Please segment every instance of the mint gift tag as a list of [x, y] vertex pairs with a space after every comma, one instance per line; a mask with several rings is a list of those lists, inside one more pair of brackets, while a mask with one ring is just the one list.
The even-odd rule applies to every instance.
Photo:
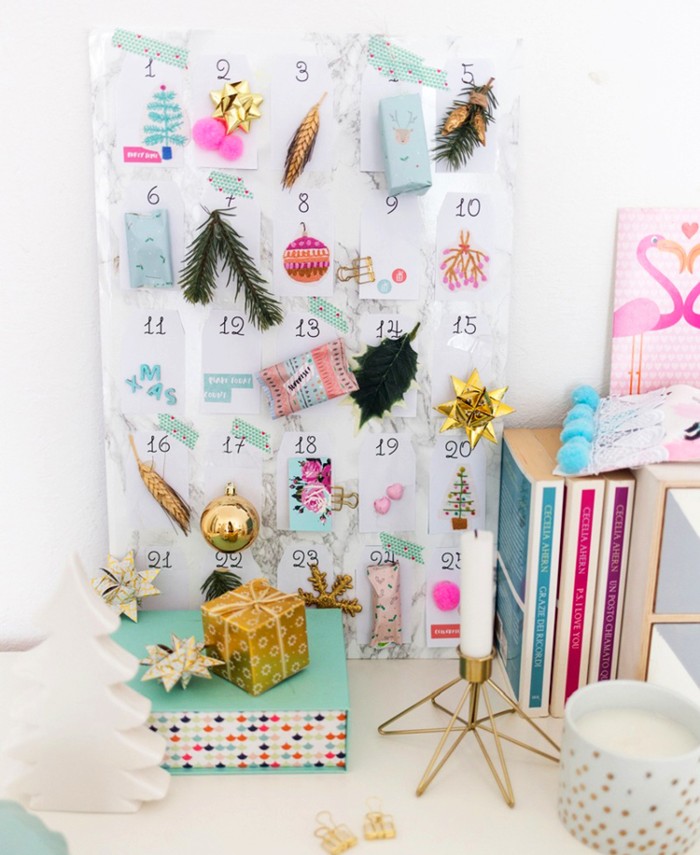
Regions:
[[166, 210], [157, 210], [148, 214], [126, 213], [125, 218], [130, 287], [135, 288], [173, 288], [174, 282], [171, 265], [168, 214]]

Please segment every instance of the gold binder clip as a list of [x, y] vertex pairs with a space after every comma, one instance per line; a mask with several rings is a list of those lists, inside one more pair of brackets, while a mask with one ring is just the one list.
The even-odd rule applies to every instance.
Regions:
[[[322, 840], [322, 849], [330, 855], [340, 855], [357, 844], [357, 839], [345, 825], [335, 825], [329, 812], [325, 811], [317, 814], [316, 820], [320, 825], [314, 830], [314, 835]], [[320, 818], [326, 816], [328, 817], [328, 825]]]
[[359, 284], [367, 284], [375, 282], [375, 276], [373, 266], [373, 261], [371, 256], [357, 258], [353, 260], [350, 266], [339, 266], [337, 273], [337, 279], [342, 282], [346, 282], [353, 279]]
[[359, 496], [357, 492], [346, 492], [342, 486], [333, 486], [331, 494], [331, 508], [333, 512], [337, 512], [341, 511], [343, 507], [347, 507], [351, 509], [357, 509], [359, 502]]
[[367, 802], [368, 811], [365, 817], [365, 822], [363, 828], [364, 838], [367, 840], [377, 840], [392, 839], [396, 837], [396, 831], [392, 815], [384, 814], [381, 809], [381, 801], [378, 799], [368, 799]]

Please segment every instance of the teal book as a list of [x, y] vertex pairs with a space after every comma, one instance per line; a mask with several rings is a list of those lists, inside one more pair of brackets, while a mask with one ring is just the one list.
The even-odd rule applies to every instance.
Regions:
[[564, 478], [553, 475], [549, 456], [533, 431], [525, 429], [508, 429], [504, 431], [501, 468], [497, 567], [496, 646], [516, 701], [529, 715], [546, 716], [549, 710], [554, 631], [564, 495]]
[[[193, 678], [186, 689], [176, 686], [168, 693], [158, 680], [143, 682], [144, 665], [129, 685], [152, 702], [148, 726], [165, 738], [167, 745], [163, 766], [172, 774], [291, 773], [338, 773], [346, 771], [349, 700], [345, 649], [341, 613], [336, 609], [307, 609], [307, 621], [310, 661], [308, 667], [256, 698], [214, 674], [211, 679]], [[146, 645], [169, 643], [171, 636], [204, 638], [200, 610], [164, 611], [140, 611], [137, 624], [124, 619], [113, 640], [140, 659], [147, 655]]]

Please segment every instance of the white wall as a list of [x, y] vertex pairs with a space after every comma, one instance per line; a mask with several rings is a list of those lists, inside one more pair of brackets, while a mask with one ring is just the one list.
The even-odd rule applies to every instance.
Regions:
[[90, 568], [105, 559], [106, 543], [91, 129], [87, 33], [90, 28], [119, 26], [147, 31], [224, 27], [261, 30], [275, 28], [402, 33], [441, 32], [519, 35], [525, 38], [525, 72], [522, 84], [520, 153], [515, 222], [515, 264], [508, 373], [509, 403], [518, 408], [511, 425], [548, 425], [561, 419], [571, 387], [585, 381], [606, 392], [615, 216], [618, 206], [680, 206], [697, 204], [700, 185], [699, 9], [696, 0], [669, 2], [522, 0], [363, 0], [353, 3], [330, 0], [259, 0], [234, 4], [211, 0], [69, 0], [4, 0], [0, 38], [0, 341], [2, 346], [0, 432], [0, 646], [26, 643], [35, 635], [28, 617], [52, 588], [57, 570], [76, 549]]

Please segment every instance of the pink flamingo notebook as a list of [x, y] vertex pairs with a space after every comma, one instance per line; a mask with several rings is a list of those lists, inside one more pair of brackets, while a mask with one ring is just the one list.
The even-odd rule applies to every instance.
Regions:
[[610, 394], [638, 394], [675, 384], [700, 385], [700, 209], [628, 209], [620, 209], [618, 217], [610, 388]]

